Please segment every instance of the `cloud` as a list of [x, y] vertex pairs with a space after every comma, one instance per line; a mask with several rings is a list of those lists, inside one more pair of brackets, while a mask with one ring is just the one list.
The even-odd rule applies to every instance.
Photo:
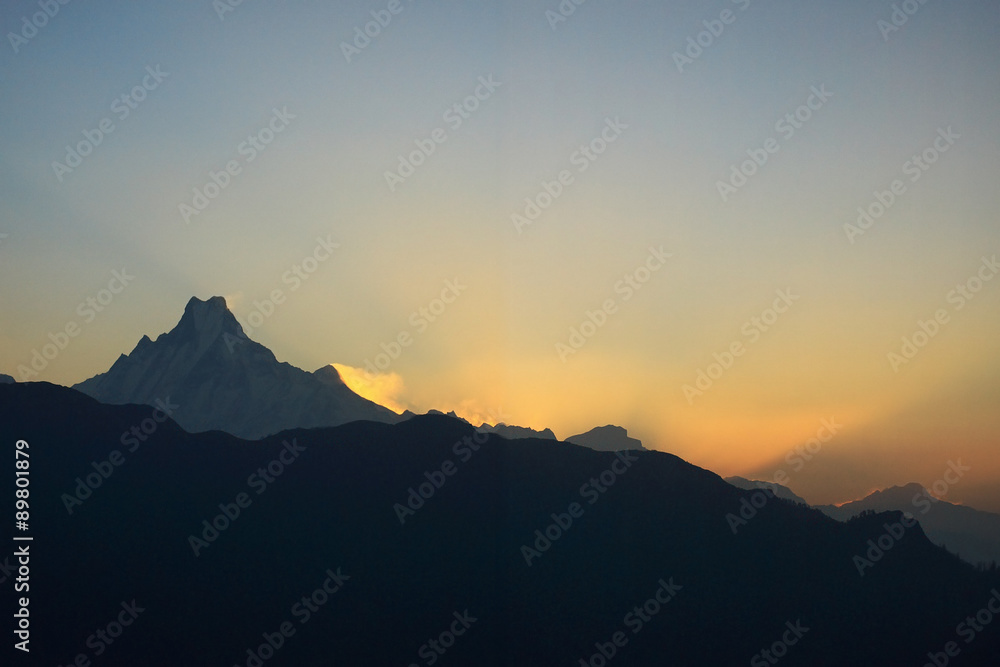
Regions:
[[495, 425], [500, 422], [511, 423], [510, 418], [500, 407], [483, 407], [482, 402], [474, 399], [462, 399], [457, 404], [446, 401], [442, 403], [427, 405], [416, 405], [406, 396], [407, 390], [402, 376], [393, 372], [372, 375], [364, 369], [334, 362], [334, 366], [347, 386], [353, 391], [363, 397], [397, 412], [408, 410], [418, 414], [426, 413], [430, 408], [444, 413], [453, 412], [459, 417], [476, 426], [485, 423]]
[[457, 406], [449, 407], [437, 407], [437, 409], [443, 412], [454, 411], [456, 415], [464, 419], [477, 427], [484, 423], [495, 425], [502, 422], [510, 424], [510, 417], [503, 413], [502, 408], [483, 408], [479, 401], [472, 399], [465, 399], [460, 401]]
[[238, 291], [234, 293], [224, 295], [224, 296], [228, 309], [234, 313], [240, 309], [242, 305], [244, 296], [243, 291]]
[[412, 408], [404, 397], [405, 385], [402, 377], [396, 373], [382, 373], [372, 376], [364, 369], [338, 363], [333, 364], [340, 375], [345, 384], [354, 392], [365, 398], [397, 412], [401, 412]]

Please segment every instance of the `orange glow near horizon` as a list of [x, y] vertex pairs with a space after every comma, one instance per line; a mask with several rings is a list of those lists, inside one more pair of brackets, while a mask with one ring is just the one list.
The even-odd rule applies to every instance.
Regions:
[[[961, 458], [975, 470], [948, 494], [953, 501], [986, 508], [1000, 507], [1000, 496], [988, 487], [1000, 473], [995, 454], [1000, 417], [994, 414], [1000, 389], [994, 372], [981, 364], [982, 349], [943, 337], [921, 354], [919, 363], [897, 375], [886, 365], [882, 339], [869, 326], [851, 350], [839, 350], [827, 332], [799, 331], [775, 332], [774, 338], [763, 340], [701, 395], [689, 402], [682, 389], [711, 354], [671, 355], [654, 362], [641, 348], [604, 347], [618, 332], [602, 329], [576, 357], [563, 364], [547, 346], [523, 351], [502, 336], [485, 348], [445, 326], [462, 324], [457, 304], [453, 319], [434, 330], [439, 339], [420, 338], [409, 355], [372, 380], [358, 367], [335, 363], [346, 384], [362, 396], [396, 410], [453, 412], [474, 425], [500, 422], [540, 430], [549, 427], [561, 441], [607, 423], [622, 426], [649, 449], [669, 453], [723, 477], [736, 476], [771, 481], [780, 470], [789, 476], [786, 486], [812, 503], [838, 504], [864, 497], [874, 490], [916, 482], [928, 487], [941, 477], [949, 459]], [[826, 420], [839, 426], [818, 455], [798, 470], [792, 463], [797, 449], [816, 436]], [[839, 362], [822, 355], [813, 363], [817, 350], [836, 351]], [[781, 337], [794, 334], [801, 340], [786, 341]]]

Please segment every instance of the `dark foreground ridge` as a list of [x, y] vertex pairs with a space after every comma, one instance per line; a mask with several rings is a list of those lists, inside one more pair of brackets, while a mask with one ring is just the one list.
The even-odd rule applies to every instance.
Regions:
[[[333, 428], [289, 431], [251, 443], [220, 432], [191, 435], [147, 405], [106, 406], [74, 390], [43, 383], [0, 384], [0, 432], [10, 448], [19, 438], [29, 442], [31, 459], [31, 664], [70, 665], [82, 654], [92, 665], [195, 666], [446, 665], [725, 665], [767, 664], [823, 666], [923, 665], [953, 642], [958, 666], [993, 665], [1000, 650], [1000, 617], [975, 620], [1000, 584], [996, 573], [979, 572], [927, 540], [918, 524], [894, 536], [900, 513], [871, 514], [842, 524], [814, 510], [773, 497], [751, 514], [753, 492], [736, 489], [714, 474], [659, 452], [600, 452], [553, 440], [506, 440], [445, 416], [427, 415], [396, 424], [356, 422]], [[15, 613], [15, 558], [0, 552], [7, 624]], [[13, 516], [13, 476], [8, 476], [0, 501], [3, 516]], [[727, 517], [748, 515], [735, 533]], [[858, 556], [871, 562], [859, 575]]]

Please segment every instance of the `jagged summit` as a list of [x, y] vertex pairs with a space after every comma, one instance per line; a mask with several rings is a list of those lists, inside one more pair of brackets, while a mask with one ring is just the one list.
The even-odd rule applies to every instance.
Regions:
[[172, 333], [180, 335], [196, 335], [203, 338], [213, 338], [224, 333], [241, 336], [245, 335], [241, 326], [229, 309], [224, 297], [214, 296], [204, 301], [194, 297], [189, 300], [185, 308], [182, 318]]
[[168, 398], [180, 406], [172, 417], [188, 431], [222, 430], [244, 438], [255, 439], [289, 428], [331, 426], [362, 419], [385, 422], [398, 422], [399, 415], [357, 395], [344, 384], [335, 368], [327, 365], [311, 373], [279, 361], [269, 349], [247, 337], [222, 296], [205, 299], [191, 298], [180, 320], [172, 330], [157, 337], [155, 341], [144, 335], [129, 355], [122, 355], [108, 371], [78, 384], [75, 388], [103, 402], [112, 404], [135, 403], [153, 405]]
[[[171, 331], [157, 338], [157, 343], [162, 339], [176, 345], [192, 344], [199, 353], [203, 353], [217, 341], [224, 345], [227, 353], [234, 354], [237, 342], [250, 342], [242, 327], [229, 309], [224, 298], [220, 296], [215, 296], [203, 301], [194, 296], [188, 301], [180, 321]], [[147, 336], [143, 336], [136, 348], [138, 350], [153, 343]]]

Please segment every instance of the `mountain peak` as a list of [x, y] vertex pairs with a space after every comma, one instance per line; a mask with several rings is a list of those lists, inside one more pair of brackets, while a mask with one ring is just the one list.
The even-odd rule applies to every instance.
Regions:
[[233, 316], [224, 297], [220, 296], [212, 296], [206, 300], [202, 300], [196, 297], [192, 297], [185, 306], [184, 314], [181, 321], [186, 317], [194, 318], [197, 322], [201, 323], [215, 319], [225, 319], [226, 315]]
[[214, 296], [210, 297], [204, 301], [193, 296], [188, 302], [185, 308], [185, 311], [198, 309], [220, 311], [228, 311], [228, 306], [224, 297], [220, 296]]
[[358, 420], [394, 422], [399, 418], [395, 413], [360, 396], [349, 389], [333, 366], [325, 366], [312, 373], [278, 361], [269, 349], [247, 337], [222, 296], [206, 299], [190, 298], [176, 327], [152, 340], [144, 335], [130, 354], [121, 356], [108, 371], [76, 385], [77, 389], [103, 402], [156, 405], [157, 401], [170, 397], [180, 407], [170, 416], [184, 429], [190, 431], [223, 430], [240, 437], [254, 439], [286, 429], [331, 426]]
[[185, 307], [183, 315], [176, 327], [170, 333], [176, 335], [185, 340], [197, 339], [210, 343], [220, 336], [227, 333], [234, 336], [245, 337], [242, 327], [228, 308], [225, 298], [221, 296], [214, 296], [204, 301], [193, 296]]
[[326, 365], [314, 371], [312, 375], [325, 384], [336, 386], [345, 385], [337, 369], [332, 365]]

